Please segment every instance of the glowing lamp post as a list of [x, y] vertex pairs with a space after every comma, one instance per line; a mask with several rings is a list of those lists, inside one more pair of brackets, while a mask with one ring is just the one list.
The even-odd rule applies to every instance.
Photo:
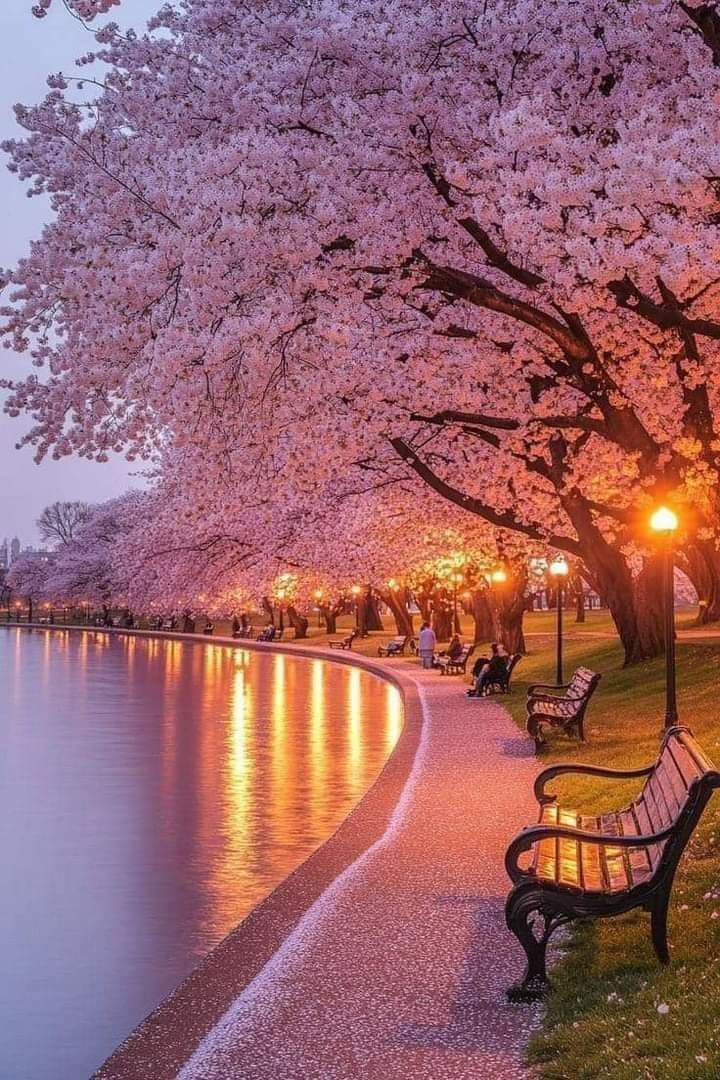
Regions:
[[549, 572], [555, 581], [556, 588], [556, 682], [559, 687], [563, 682], [563, 586], [564, 578], [568, 575], [569, 569], [567, 562], [563, 556], [558, 556], [549, 564]]
[[664, 613], [664, 638], [666, 662], [666, 693], [665, 730], [678, 723], [678, 715], [676, 695], [675, 639], [674, 618], [674, 574], [673, 537], [679, 524], [677, 515], [668, 507], [662, 506], [654, 511], [650, 518], [650, 527], [663, 541], [663, 591]]
[[322, 628], [322, 621], [321, 604], [323, 597], [323, 589], [316, 589], [314, 592], [314, 596], [318, 612], [318, 628]]
[[493, 584], [498, 585], [502, 585], [507, 579], [507, 575], [506, 571], [501, 568], [492, 572], [491, 576], [491, 580]]
[[453, 633], [459, 633], [458, 612], [457, 600], [458, 592], [458, 587], [463, 581], [463, 575], [458, 572], [452, 573], [453, 591]]
[[361, 586], [356, 584], [351, 587], [351, 593], [354, 599], [356, 628], [360, 631], [359, 618], [359, 598], [361, 591]]

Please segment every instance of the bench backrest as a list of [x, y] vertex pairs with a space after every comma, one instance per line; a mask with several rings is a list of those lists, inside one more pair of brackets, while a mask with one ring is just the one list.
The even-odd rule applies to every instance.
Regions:
[[508, 683], [516, 665], [522, 657], [522, 654], [516, 653], [510, 656], [507, 663], [507, 679]]
[[577, 668], [571, 678], [566, 693], [566, 697], [581, 697], [585, 695], [596, 686], [600, 676], [591, 670], [584, 667]]
[[720, 774], [686, 727], [674, 727], [666, 733], [659, 756], [639, 795], [629, 809], [640, 834], [658, 833], [672, 826], [676, 831], [668, 840], [650, 846], [647, 850], [652, 873], [673, 871], [686, 844], [714, 788], [720, 787]]
[[399, 635], [393, 638], [388, 643], [394, 647], [404, 645], [407, 639], [405, 635]]

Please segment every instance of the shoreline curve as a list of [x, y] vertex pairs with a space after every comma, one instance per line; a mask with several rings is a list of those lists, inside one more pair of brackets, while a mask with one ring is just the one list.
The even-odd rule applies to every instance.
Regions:
[[384, 835], [412, 771], [423, 729], [423, 709], [417, 684], [411, 678], [368, 657], [321, 648], [257, 642], [221, 636], [39, 623], [4, 624], [11, 628], [120, 635], [191, 642], [259, 652], [277, 653], [302, 659], [321, 659], [338, 664], [359, 668], [396, 686], [403, 696], [403, 725], [396, 743], [375, 780], [335, 831], [240, 921], [166, 998], [150, 1012], [92, 1075], [90, 1080], [173, 1080], [235, 1000], [263, 970], [322, 894]]

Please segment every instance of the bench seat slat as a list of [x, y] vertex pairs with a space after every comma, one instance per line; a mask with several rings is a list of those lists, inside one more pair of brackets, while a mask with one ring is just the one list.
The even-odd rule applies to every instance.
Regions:
[[[652, 875], [653, 865], [647, 845], [636, 848], [626, 849], [632, 883], [636, 885], [648, 879]], [[627, 808], [618, 815], [623, 836], [640, 835], [638, 823], [631, 808]]]
[[[581, 888], [580, 863], [580, 846], [576, 840], [568, 838], [559, 840], [558, 867], [558, 881], [567, 887], [576, 888]], [[578, 816], [576, 812], [561, 809], [559, 815], [559, 824], [578, 828]]]
[[585, 891], [594, 892], [602, 892], [604, 888], [604, 882], [600, 856], [600, 845], [587, 842], [582, 844], [581, 860], [583, 885]]
[[[579, 842], [571, 838], [548, 838], [535, 845], [532, 866], [532, 871], [539, 879], [552, 882], [573, 890], [600, 893], [606, 891], [615, 892], [629, 888], [630, 880], [624, 854], [620, 848], [608, 849], [601, 845], [588, 842]], [[552, 804], [543, 805], [540, 816], [540, 823], [547, 825], [559, 824], [607, 835], [619, 835], [620, 829], [615, 815], [604, 815], [600, 818], [580, 815], [575, 811]]]

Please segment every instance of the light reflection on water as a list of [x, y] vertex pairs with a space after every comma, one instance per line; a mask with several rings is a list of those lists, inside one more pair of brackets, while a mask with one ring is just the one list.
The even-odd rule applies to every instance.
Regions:
[[89, 633], [0, 631], [0, 678], [4, 703], [0, 733], [0, 933], [0, 1077], [15, 1080], [69, 1080], [88, 1075], [115, 1046], [242, 917], [335, 829], [375, 778], [398, 737], [404, 717], [397, 689], [354, 668], [210, 645]]

